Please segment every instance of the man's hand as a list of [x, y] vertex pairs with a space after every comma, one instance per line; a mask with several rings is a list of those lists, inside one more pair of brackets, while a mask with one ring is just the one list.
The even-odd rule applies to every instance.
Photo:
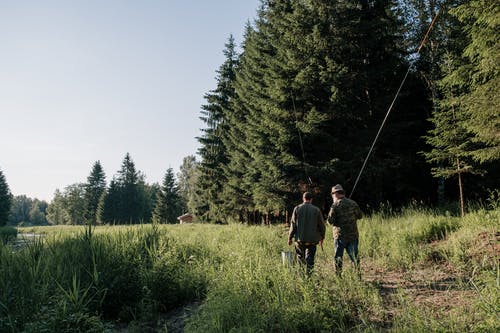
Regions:
[[288, 239], [288, 244], [289, 246], [292, 245], [292, 239]]

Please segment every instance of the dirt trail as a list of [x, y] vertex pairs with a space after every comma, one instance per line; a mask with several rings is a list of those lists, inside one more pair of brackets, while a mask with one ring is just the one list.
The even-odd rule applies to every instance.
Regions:
[[114, 325], [113, 333], [127, 333], [131, 331], [136, 332], [160, 332], [179, 333], [183, 333], [186, 321], [201, 305], [201, 302], [197, 301], [181, 306], [161, 315], [157, 322], [153, 323], [142, 323], [140, 327], [132, 326], [125, 324]]
[[407, 271], [399, 271], [389, 270], [383, 267], [378, 266], [371, 262], [362, 264], [363, 276], [363, 280], [374, 285], [378, 288], [383, 304], [385, 311], [384, 327], [391, 327], [393, 318], [405, 310], [401, 303], [399, 292], [414, 305], [418, 307], [423, 307], [431, 310], [434, 315], [438, 316], [448, 314], [450, 311], [459, 307], [466, 307], [470, 306], [472, 301], [477, 295], [465, 279], [450, 268], [444, 265], [431, 265]]

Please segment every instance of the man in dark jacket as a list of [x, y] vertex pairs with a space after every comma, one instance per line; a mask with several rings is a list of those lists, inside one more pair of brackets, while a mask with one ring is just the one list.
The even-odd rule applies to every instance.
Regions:
[[334, 257], [336, 270], [337, 274], [341, 275], [344, 249], [346, 250], [352, 263], [353, 263], [359, 274], [358, 237], [359, 239], [357, 224], [357, 220], [362, 217], [362, 213], [357, 203], [350, 199], [345, 197], [345, 192], [341, 185], [336, 184], [332, 189], [333, 204], [332, 205], [327, 220], [329, 224], [333, 225], [333, 232], [335, 253]]
[[292, 245], [292, 239], [295, 238], [295, 248], [298, 261], [302, 264], [306, 264], [306, 269], [307, 275], [310, 275], [314, 266], [315, 255], [318, 243], [322, 245], [325, 235], [326, 229], [322, 213], [318, 207], [312, 205], [312, 194], [306, 191], [303, 195], [303, 203], [295, 207], [291, 218], [291, 222], [288, 239], [288, 245]]

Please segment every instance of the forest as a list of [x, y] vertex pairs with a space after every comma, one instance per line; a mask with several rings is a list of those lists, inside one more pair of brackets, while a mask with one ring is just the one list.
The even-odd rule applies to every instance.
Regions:
[[[316, 1], [263, 1], [253, 22], [248, 24], [241, 46], [230, 36], [224, 50], [225, 60], [216, 73], [216, 87], [204, 95], [206, 103], [201, 106], [200, 118], [205, 125], [198, 138], [200, 146], [196, 156], [187, 155], [176, 178], [171, 168], [167, 170], [163, 184], [148, 184], [127, 152], [120, 170], [108, 182], [99, 161], [93, 165], [86, 183], [75, 183], [55, 192], [52, 203], [10, 194], [7, 183], [2, 186], [4, 199], [2, 224], [82, 224], [87, 221], [104, 224], [150, 223], [154, 217], [161, 222], [175, 223], [178, 215], [189, 212], [200, 222], [230, 222], [257, 223], [286, 222], [291, 210], [305, 190], [315, 193], [315, 203], [326, 212], [330, 203], [329, 188], [339, 182], [350, 193], [359, 177], [354, 199], [368, 212], [384, 207], [399, 208], [412, 203], [434, 206], [458, 203], [465, 211], [466, 202], [485, 200], [499, 185], [500, 127], [498, 87], [498, 6], [491, 1], [438, 0]], [[382, 132], [368, 160], [367, 155], [378, 130]], [[387, 115], [389, 119], [382, 129], [382, 121]], [[393, 101], [390, 116], [387, 111]]]
[[[254, 20], [248, 23], [241, 44], [230, 35], [223, 49], [225, 59], [215, 74], [216, 85], [205, 94], [199, 117], [204, 126], [198, 137], [199, 151], [186, 154], [177, 174], [168, 166], [161, 184], [149, 184], [130, 154], [125, 152], [120, 169], [107, 176], [100, 161], [92, 162], [86, 181], [57, 189], [51, 202], [11, 193], [6, 175], [0, 169], [0, 332], [24, 333], [229, 332], [498, 332], [500, 215], [500, 122], [498, 85], [500, 5], [491, 0], [262, 0]], [[291, 211], [306, 190], [313, 194], [313, 202], [326, 214], [331, 203], [330, 187], [340, 183], [364, 211], [359, 223], [360, 270], [347, 266], [341, 276], [334, 271], [332, 235], [328, 232], [311, 275], [305, 273], [302, 266], [282, 261], [282, 255], [291, 249], [287, 242]], [[194, 224], [178, 224], [178, 216], [188, 212], [194, 216]]]
[[[226, 59], [217, 72], [218, 87], [206, 94], [201, 119], [207, 124], [200, 138], [199, 197], [190, 210], [203, 220], [258, 222], [286, 215], [306, 189], [315, 193], [315, 204], [327, 210], [330, 186], [339, 183], [351, 193], [373, 140], [393, 100], [394, 108], [360, 180], [354, 197], [366, 210], [377, 209], [382, 205], [397, 207], [413, 202], [429, 205], [442, 204], [446, 201], [478, 200], [499, 185], [498, 163], [500, 155], [498, 97], [498, 38], [495, 30], [498, 25], [498, 6], [492, 2], [483, 1], [265, 1], [253, 25], [248, 24], [241, 55], [235, 51], [235, 41], [230, 38], [224, 51]], [[395, 95], [406, 72], [408, 76], [400, 92]]]

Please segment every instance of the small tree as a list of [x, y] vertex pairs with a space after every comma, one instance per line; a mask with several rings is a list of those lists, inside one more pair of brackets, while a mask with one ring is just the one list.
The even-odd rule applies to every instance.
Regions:
[[103, 192], [105, 191], [106, 187], [105, 173], [100, 163], [100, 161], [96, 161], [93, 166], [90, 174], [87, 179], [87, 183], [85, 185], [85, 200], [86, 210], [85, 217], [88, 222], [95, 225], [97, 219], [96, 215], [97, 215], [98, 204]]
[[166, 173], [160, 190], [157, 194], [157, 201], [156, 206], [154, 210], [153, 217], [153, 221], [157, 223], [175, 223], [178, 215], [180, 211], [180, 199], [177, 186], [175, 183], [174, 173], [172, 168], [169, 168]]
[[198, 185], [199, 173], [199, 164], [196, 160], [195, 156], [192, 155], [184, 157], [182, 165], [180, 167], [180, 171], [177, 176], [178, 182], [180, 200], [181, 200], [180, 207], [181, 212], [186, 210], [196, 215], [201, 204], [202, 200], [199, 194]]
[[46, 216], [47, 220], [50, 224], [56, 224], [54, 225], [62, 224], [66, 224], [68, 220], [67, 211], [66, 213], [65, 206], [64, 197], [60, 190], [56, 189], [53, 199], [47, 208], [47, 212]]
[[12, 196], [10, 192], [10, 190], [5, 177], [2, 171], [0, 169], [0, 226], [3, 226], [7, 224], [8, 219], [12, 202]]

